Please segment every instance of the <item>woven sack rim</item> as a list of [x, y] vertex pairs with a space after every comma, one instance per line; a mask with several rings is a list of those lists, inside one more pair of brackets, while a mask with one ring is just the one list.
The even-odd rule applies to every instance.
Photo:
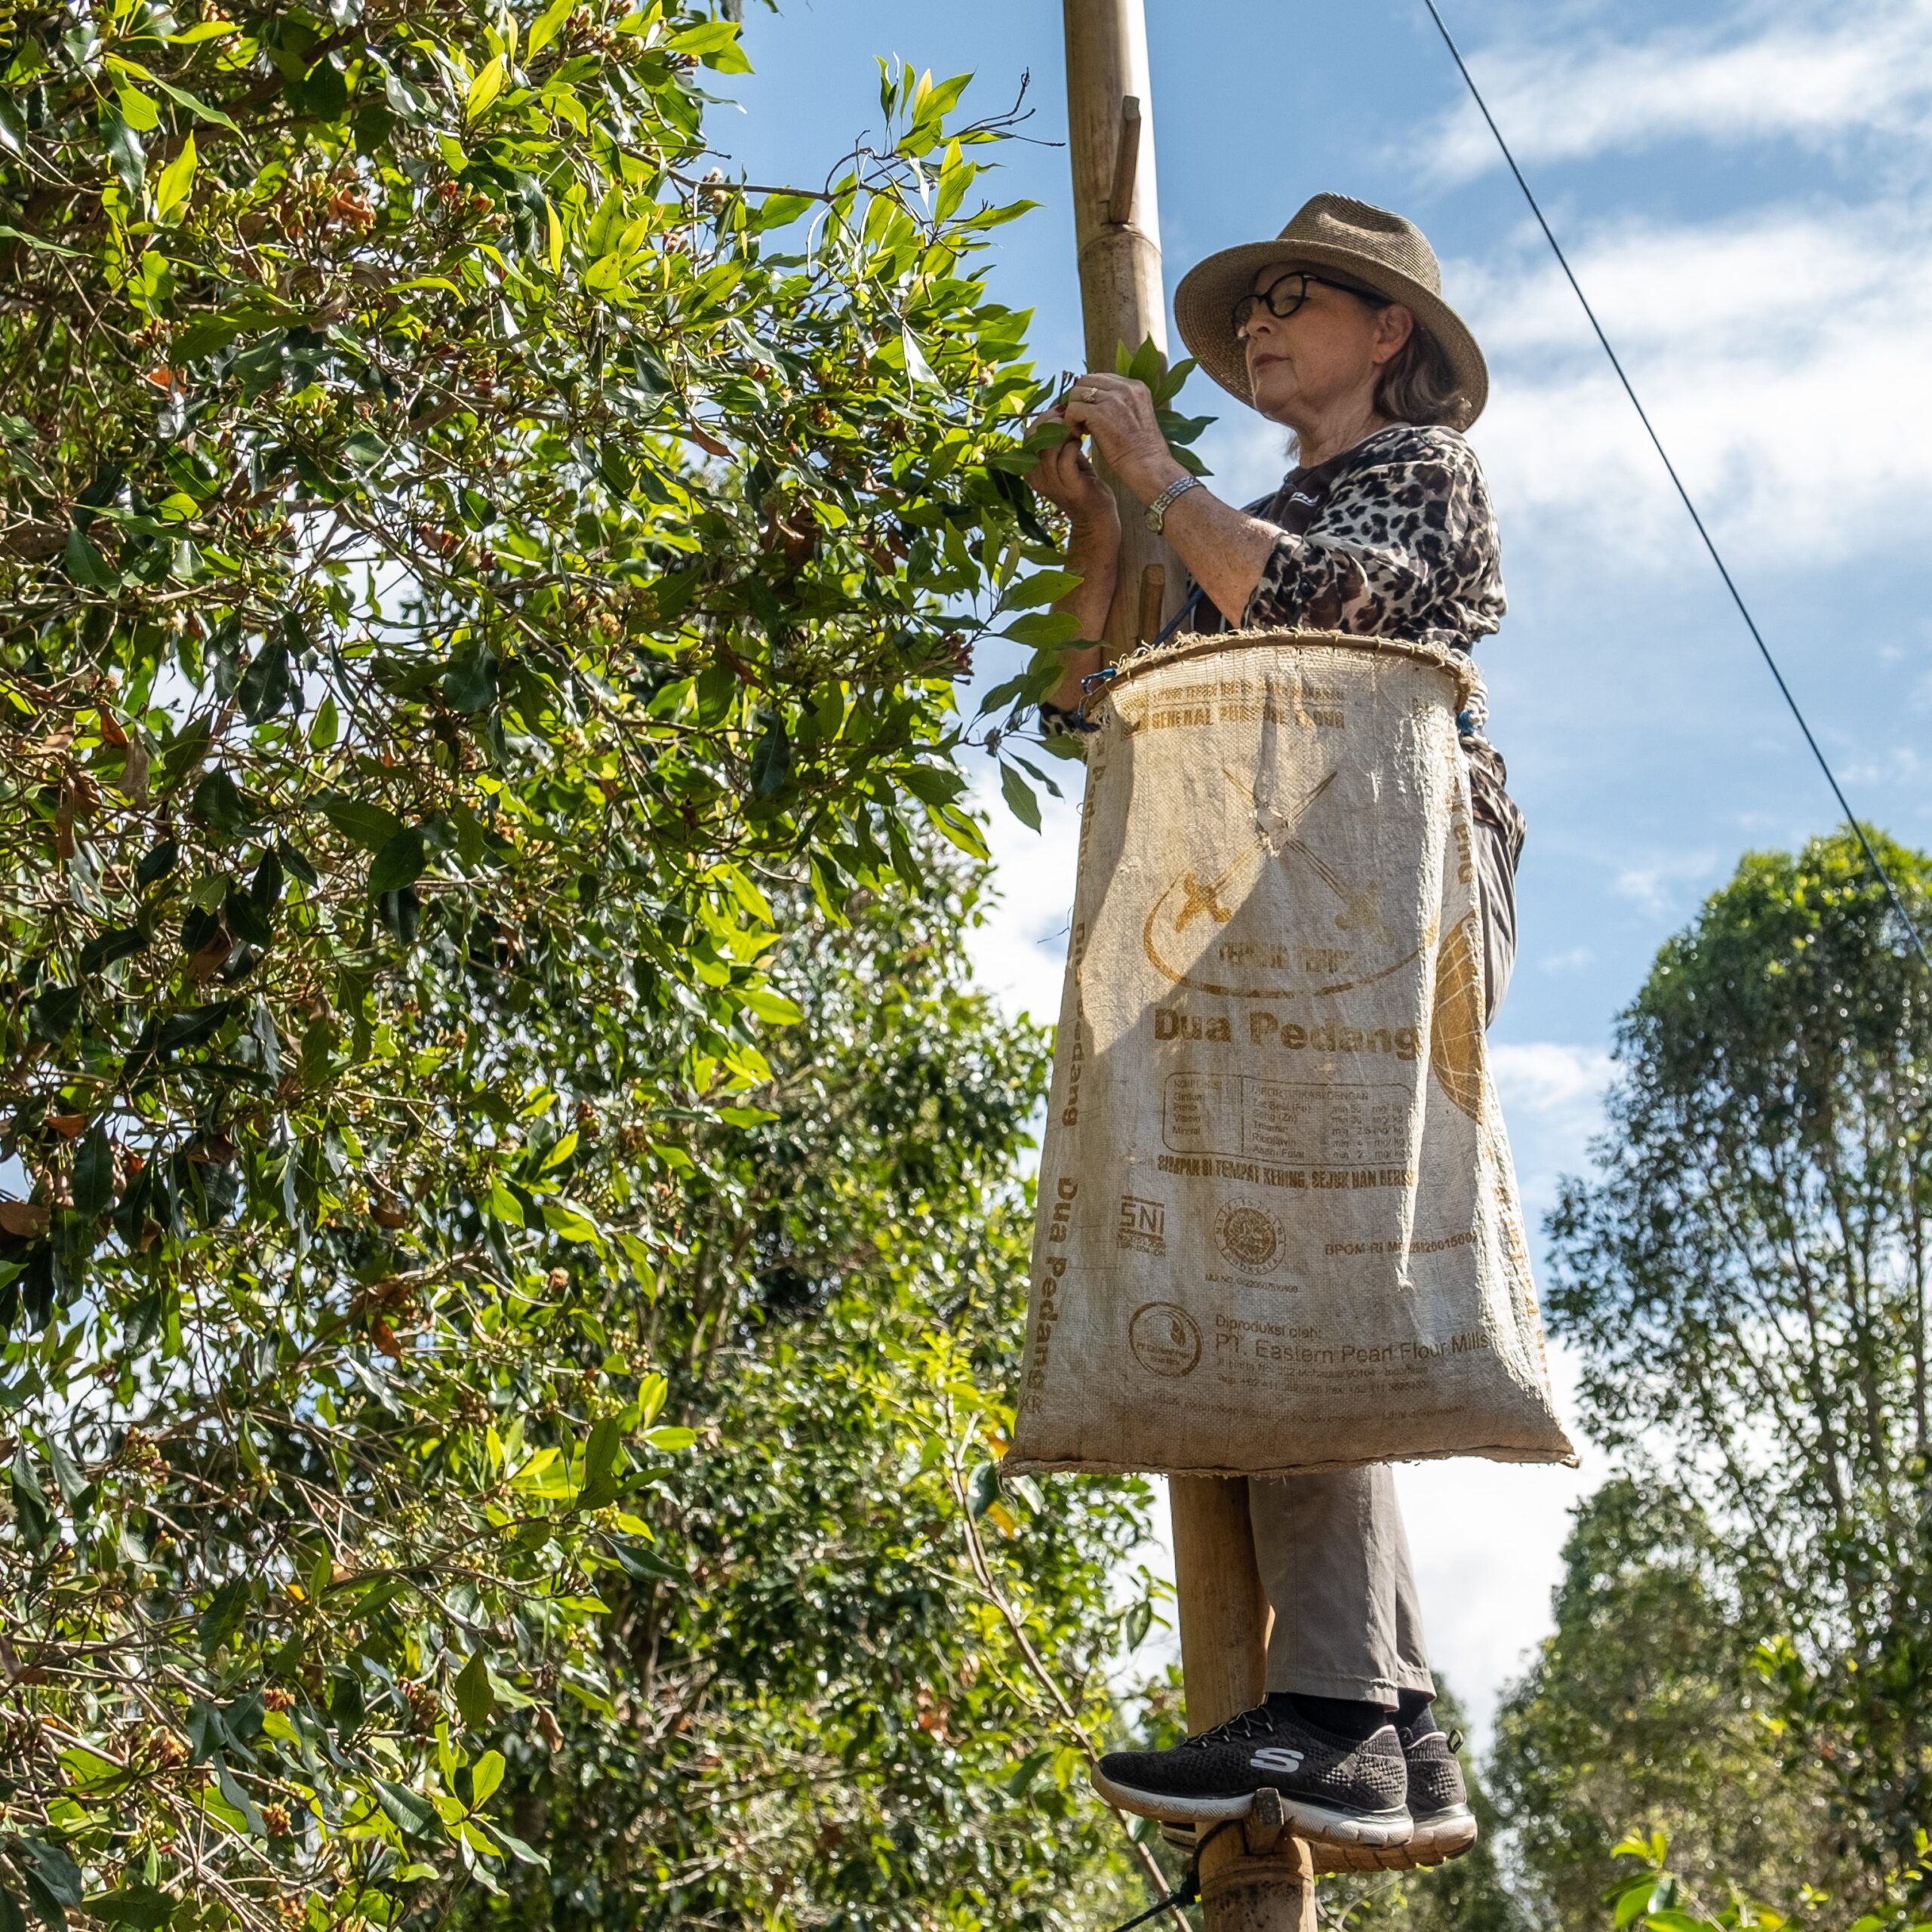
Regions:
[[1464, 709], [1481, 681], [1472, 660], [1466, 654], [1412, 640], [1328, 631], [1261, 629], [1215, 632], [1198, 637], [1188, 643], [1145, 644], [1119, 661], [1103, 691], [1110, 697], [1143, 672], [1210, 654], [1270, 645], [1341, 648], [1368, 654], [1405, 658], [1448, 675], [1456, 688], [1455, 712]]

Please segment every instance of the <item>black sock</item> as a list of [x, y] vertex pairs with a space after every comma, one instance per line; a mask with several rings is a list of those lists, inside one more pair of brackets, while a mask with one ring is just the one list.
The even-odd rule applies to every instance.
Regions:
[[1288, 1708], [1303, 1719], [1337, 1737], [1352, 1743], [1364, 1743], [1392, 1718], [1387, 1709], [1370, 1702], [1338, 1700], [1293, 1693], [1271, 1693], [1267, 1701], [1272, 1709]]
[[1426, 1736], [1438, 1727], [1432, 1710], [1432, 1694], [1412, 1690], [1398, 1692], [1398, 1706], [1394, 1720], [1399, 1731], [1407, 1737]]

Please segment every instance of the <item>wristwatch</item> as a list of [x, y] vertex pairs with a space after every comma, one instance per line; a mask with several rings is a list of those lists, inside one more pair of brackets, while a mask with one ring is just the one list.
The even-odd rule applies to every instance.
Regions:
[[1157, 535], [1161, 532], [1168, 510], [1180, 496], [1200, 485], [1200, 478], [1191, 475], [1183, 475], [1162, 490], [1146, 507], [1145, 518], [1148, 528]]

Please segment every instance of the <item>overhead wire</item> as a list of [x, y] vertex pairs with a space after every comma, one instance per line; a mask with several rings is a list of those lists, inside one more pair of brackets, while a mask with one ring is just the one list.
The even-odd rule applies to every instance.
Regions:
[[1586, 295], [1434, 0], [1423, 2], [1666, 472], [1776, 685], [1863, 850], [1863, 854], [1929, 974], [1932, 973], [1932, 956], [1892, 877], [1855, 813], [1743, 595]]

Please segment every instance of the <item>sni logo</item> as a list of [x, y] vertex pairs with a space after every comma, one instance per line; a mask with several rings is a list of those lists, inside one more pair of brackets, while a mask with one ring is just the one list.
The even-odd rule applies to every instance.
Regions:
[[1281, 1747], [1266, 1747], [1256, 1752], [1250, 1759], [1251, 1767], [1270, 1771], [1291, 1774], [1298, 1770], [1303, 1762], [1303, 1754], [1294, 1749]]

